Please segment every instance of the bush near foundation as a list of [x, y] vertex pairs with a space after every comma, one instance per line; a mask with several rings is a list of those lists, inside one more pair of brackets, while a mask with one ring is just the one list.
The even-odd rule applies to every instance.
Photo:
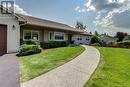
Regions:
[[69, 42], [67, 41], [48, 41], [46, 42], [42, 42], [41, 44], [41, 48], [45, 49], [54, 48], [61, 47], [65, 47], [69, 45]]
[[42, 52], [41, 51], [41, 49], [39, 45], [30, 45], [24, 44], [22, 45], [21, 45], [18, 55], [19, 56], [25, 56], [34, 54]]

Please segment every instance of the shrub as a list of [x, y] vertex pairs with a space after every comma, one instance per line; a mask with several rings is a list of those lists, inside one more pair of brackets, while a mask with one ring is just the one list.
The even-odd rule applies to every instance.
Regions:
[[25, 45], [21, 45], [18, 56], [25, 56], [34, 54], [42, 52], [41, 51], [41, 50], [39, 46], [37, 45], [31, 45], [23, 44]]
[[74, 44], [69, 44], [69, 47], [75, 47], [80, 45]]
[[92, 45], [93, 44], [96, 43], [100, 43], [100, 38], [97, 36], [93, 36], [91, 40]]
[[26, 41], [25, 43], [29, 45], [39, 45], [39, 42], [35, 40], [31, 40], [33, 39]]
[[69, 45], [69, 42], [67, 41], [49, 41], [47, 42], [43, 42], [41, 43], [41, 47], [44, 49], [54, 48], [59, 47], [65, 47]]
[[130, 41], [122, 41], [124, 42], [119, 42], [117, 43], [117, 47], [124, 48], [130, 48]]
[[114, 42], [108, 42], [107, 45], [107, 47], [116, 47], [116, 43]]
[[130, 43], [130, 40], [125, 40], [122, 42], [129, 43]]

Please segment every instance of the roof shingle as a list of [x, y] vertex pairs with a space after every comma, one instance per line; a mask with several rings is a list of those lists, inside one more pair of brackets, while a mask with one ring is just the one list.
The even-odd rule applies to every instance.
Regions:
[[49, 20], [42, 19], [30, 16], [29, 16], [18, 14], [20, 16], [24, 19], [25, 19], [27, 23], [26, 24], [30, 25], [34, 25], [44, 27], [54, 28], [57, 29], [69, 31], [80, 32], [81, 33], [85, 31], [81, 30], [80, 30], [69, 26], [65, 24], [60, 23], [51, 21]]

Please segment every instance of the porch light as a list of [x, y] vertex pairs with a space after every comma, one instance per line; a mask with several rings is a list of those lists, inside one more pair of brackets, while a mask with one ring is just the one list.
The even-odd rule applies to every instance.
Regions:
[[13, 31], [15, 29], [15, 25], [13, 25], [12, 27]]

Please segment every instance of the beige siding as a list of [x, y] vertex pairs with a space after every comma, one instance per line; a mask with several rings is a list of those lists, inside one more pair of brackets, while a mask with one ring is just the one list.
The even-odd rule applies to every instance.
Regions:
[[65, 39], [67, 42], [68, 38], [68, 33], [65, 33]]
[[[0, 14], [0, 24], [3, 24], [7, 25], [7, 53], [17, 52], [19, 48], [20, 44], [19, 45], [20, 33], [20, 28], [18, 20], [14, 17], [15, 16], [5, 14], [4, 16], [4, 14]], [[15, 26], [15, 28], [11, 27], [14, 26]]]
[[[40, 36], [39, 35], [40, 41], [40, 42], [47, 41], [49, 41], [49, 32], [53, 32], [53, 36], [54, 35], [54, 32], [62, 32], [60, 31], [55, 31], [57, 30], [53, 31], [49, 30], [44, 28], [45, 29], [35, 29], [25, 28], [21, 28], [20, 31], [20, 38], [23, 39], [23, 34], [24, 30], [37, 31], [39, 32]], [[65, 41], [69, 40], [68, 39], [68, 33], [64, 32], [65, 31], [61, 31], [65, 33]], [[53, 37], [53, 38], [54, 38], [55, 37]]]
[[[81, 35], [73, 35], [72, 40], [73, 40], [75, 44], [82, 44], [80, 43], [85, 44], [90, 44], [91, 42], [91, 37], [93, 36]], [[78, 38], [82, 38], [82, 40], [78, 40]]]
[[49, 41], [49, 31], [48, 30], [44, 30], [44, 41]]

